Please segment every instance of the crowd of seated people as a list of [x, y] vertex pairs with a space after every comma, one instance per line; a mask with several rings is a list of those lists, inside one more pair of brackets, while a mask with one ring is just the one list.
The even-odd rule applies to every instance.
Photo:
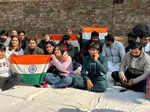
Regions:
[[[66, 34], [63, 36], [59, 43], [54, 42], [51, 38], [49, 34], [44, 34], [43, 39], [39, 42], [33, 37], [27, 38], [24, 30], [17, 33], [16, 29], [11, 31], [10, 35], [5, 31], [0, 32], [0, 86], [2, 89], [5, 85], [5, 81], [8, 80], [11, 75], [9, 68], [9, 57], [14, 54], [19, 55], [51, 55], [51, 60], [49, 64], [49, 68], [45, 77], [45, 81], [50, 85], [55, 88], [59, 88], [72, 87], [91, 91], [98, 92], [105, 92], [108, 86], [107, 82], [107, 73], [111, 71], [111, 76], [115, 83], [117, 83], [121, 86], [127, 89], [130, 89], [135, 91], [146, 92], [146, 86], [150, 88], [150, 85], [146, 85], [146, 80], [150, 75], [150, 56], [149, 58], [150, 52], [150, 36], [149, 29], [147, 25], [140, 24], [135, 26], [131, 32], [127, 35], [128, 39], [127, 43], [124, 44], [118, 41], [116, 41], [113, 35], [109, 33], [105, 38], [105, 42], [103, 43], [100, 41], [98, 32], [94, 31], [91, 34], [91, 39], [86, 42], [87, 43], [82, 43], [82, 38], [81, 33], [79, 40], [80, 50], [75, 55], [74, 51], [74, 47], [70, 40], [70, 36]], [[75, 67], [73, 63], [77, 64], [82, 65], [81, 75], [76, 75], [73, 71]], [[78, 59], [74, 58], [78, 56]]]

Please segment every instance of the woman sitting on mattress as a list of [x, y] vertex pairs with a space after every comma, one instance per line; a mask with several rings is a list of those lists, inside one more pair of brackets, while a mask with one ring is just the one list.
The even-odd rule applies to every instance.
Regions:
[[73, 69], [72, 68], [72, 60], [71, 58], [65, 50], [64, 52], [64, 49], [62, 47], [58, 46], [57, 45], [54, 49], [54, 54], [51, 55], [51, 58], [50, 67], [54, 66], [54, 68], [55, 66], [58, 72], [56, 73], [57, 72], [53, 73], [47, 73], [45, 79], [48, 82], [46, 83], [52, 84], [52, 87], [57, 88], [61, 88], [66, 87], [72, 84]]

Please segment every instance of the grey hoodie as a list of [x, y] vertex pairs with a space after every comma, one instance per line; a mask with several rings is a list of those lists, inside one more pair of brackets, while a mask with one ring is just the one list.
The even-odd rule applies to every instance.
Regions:
[[133, 79], [132, 79], [134, 84], [138, 83], [143, 80], [147, 78], [146, 77], [150, 74], [150, 58], [148, 54], [143, 51], [142, 52], [140, 56], [136, 58], [131, 55], [130, 56], [130, 52], [127, 53], [124, 58], [121, 64], [120, 69], [120, 78], [122, 78], [126, 70], [130, 68], [136, 70], [134, 71], [135, 73], [133, 74], [137, 75], [137, 77]]

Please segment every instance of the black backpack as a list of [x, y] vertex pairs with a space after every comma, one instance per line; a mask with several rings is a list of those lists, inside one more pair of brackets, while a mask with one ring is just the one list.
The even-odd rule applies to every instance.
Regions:
[[138, 24], [132, 29], [133, 33], [134, 33], [139, 37], [141, 38], [145, 36], [144, 35], [148, 33], [149, 32], [149, 28], [148, 25], [144, 24]]

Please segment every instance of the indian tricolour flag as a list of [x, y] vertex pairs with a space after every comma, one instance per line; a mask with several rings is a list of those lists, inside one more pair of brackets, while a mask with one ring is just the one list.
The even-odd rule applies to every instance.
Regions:
[[[70, 37], [71, 44], [74, 46], [75, 50], [75, 52], [78, 52], [79, 48], [79, 43], [78, 42], [77, 35], [75, 34], [68, 34]], [[65, 34], [51, 34], [51, 40], [52, 40], [57, 43], [59, 43], [62, 39], [64, 35]]]
[[108, 33], [108, 28], [106, 27], [83, 27], [82, 30], [82, 34], [83, 42], [87, 42], [86, 41], [91, 39], [91, 34], [94, 30], [95, 31], [99, 33], [99, 37], [102, 42], [104, 42], [104, 39], [105, 37]]
[[50, 56], [48, 55], [21, 55], [23, 56], [16, 55], [12, 55], [10, 58], [10, 68], [13, 73], [16, 73], [21, 76], [21, 79], [24, 84], [39, 84], [43, 83], [45, 75], [48, 69], [50, 61]]

